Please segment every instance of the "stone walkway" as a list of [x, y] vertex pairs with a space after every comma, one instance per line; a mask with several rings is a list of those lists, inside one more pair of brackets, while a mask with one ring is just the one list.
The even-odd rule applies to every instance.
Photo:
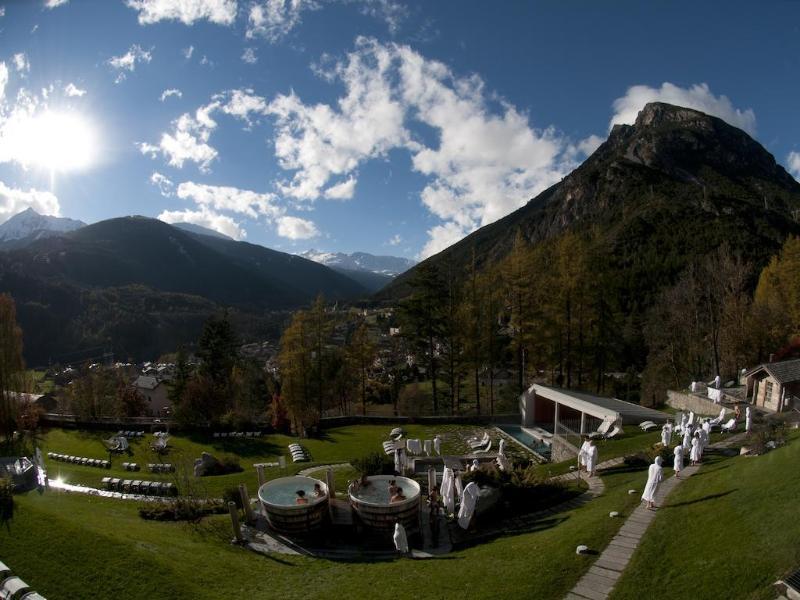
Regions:
[[[621, 576], [645, 533], [655, 517], [656, 512], [646, 508], [644, 504], [640, 504], [630, 515], [608, 546], [566, 597], [567, 600], [605, 600], [609, 596], [618, 580]], [[687, 466], [681, 473], [681, 479], [671, 477], [660, 484], [656, 496], [655, 503], [657, 507], [662, 506], [672, 490], [699, 470], [699, 466]], [[743, 439], [745, 434], [739, 434], [710, 445], [706, 451], [723, 449], [734, 444]]]

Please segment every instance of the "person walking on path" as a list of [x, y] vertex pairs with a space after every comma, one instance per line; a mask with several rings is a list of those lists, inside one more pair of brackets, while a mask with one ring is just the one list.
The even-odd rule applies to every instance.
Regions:
[[673, 467], [675, 474], [676, 478], [680, 479], [680, 473], [683, 468], [683, 449], [682, 445], [676, 445], [674, 452], [674, 456]]
[[649, 468], [647, 482], [643, 493], [641, 497], [647, 504], [647, 508], [651, 510], [655, 510], [655, 496], [659, 485], [663, 478], [662, 459], [659, 455]]

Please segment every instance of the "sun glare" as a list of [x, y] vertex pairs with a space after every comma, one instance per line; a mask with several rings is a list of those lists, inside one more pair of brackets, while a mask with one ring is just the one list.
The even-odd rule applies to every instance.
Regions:
[[38, 115], [29, 117], [18, 123], [16, 127], [14, 145], [18, 160], [23, 164], [32, 165], [55, 172], [62, 172], [86, 169], [92, 165], [97, 156], [97, 143], [93, 128], [88, 119], [76, 113], [47, 111]]

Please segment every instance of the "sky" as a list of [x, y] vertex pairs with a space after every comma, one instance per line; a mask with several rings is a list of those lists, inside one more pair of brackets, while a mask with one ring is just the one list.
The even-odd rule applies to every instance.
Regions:
[[206, 226], [238, 239], [293, 253], [310, 249], [425, 258], [516, 209], [576, 168], [606, 137], [613, 123], [631, 123], [646, 102], [658, 100], [705, 110], [751, 133], [796, 177], [800, 178], [800, 2], [777, 0], [761, 2], [535, 2], [351, 0], [0, 0], [0, 222], [27, 208], [90, 222], [132, 214]]

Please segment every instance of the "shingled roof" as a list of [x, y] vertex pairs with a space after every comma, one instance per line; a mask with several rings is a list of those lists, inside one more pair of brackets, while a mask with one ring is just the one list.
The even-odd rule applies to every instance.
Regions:
[[752, 369], [746, 373], [746, 377], [762, 369], [764, 370], [778, 382], [782, 384], [790, 383], [800, 381], [800, 359], [796, 359], [779, 362], [765, 363]]

